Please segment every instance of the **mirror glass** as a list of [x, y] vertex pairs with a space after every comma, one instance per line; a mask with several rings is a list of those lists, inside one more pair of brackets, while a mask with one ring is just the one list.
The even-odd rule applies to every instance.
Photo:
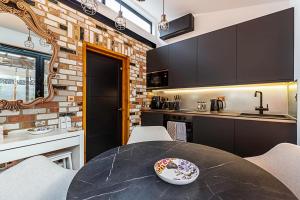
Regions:
[[48, 84], [47, 80], [50, 60], [52, 55], [52, 48], [50, 44], [47, 44], [46, 40], [38, 35], [29, 28], [21, 18], [9, 13], [0, 13], [0, 88], [0, 99], [3, 99], [11, 101], [16, 100], [23, 100], [25, 103], [30, 102], [39, 97], [48, 97]]

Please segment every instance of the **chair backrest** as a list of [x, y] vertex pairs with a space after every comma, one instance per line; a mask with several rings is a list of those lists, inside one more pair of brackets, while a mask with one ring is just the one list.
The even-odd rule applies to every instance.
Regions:
[[135, 127], [132, 132], [130, 136], [127, 144], [142, 142], [151, 141], [173, 141], [169, 134], [168, 133], [165, 127], [161, 126], [144, 126], [140, 127]]
[[287, 143], [283, 143], [276, 146], [266, 153], [260, 156], [255, 157], [245, 158], [249, 161], [257, 165], [264, 169], [273, 175], [277, 178], [283, 183], [300, 199], [300, 146], [292, 144]]
[[22, 199], [39, 200], [41, 199], [46, 200], [65, 200], [67, 195], [68, 188], [72, 180], [76, 173], [76, 171], [70, 170], [65, 169], [57, 165], [52, 162], [47, 158], [43, 156], [36, 156], [31, 158], [27, 159], [16, 165], [8, 169], [0, 174], [0, 200], [18, 200]]

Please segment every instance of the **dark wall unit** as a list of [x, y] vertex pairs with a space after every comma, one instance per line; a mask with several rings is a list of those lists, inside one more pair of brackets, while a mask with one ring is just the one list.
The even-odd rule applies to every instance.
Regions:
[[296, 123], [282, 123], [274, 122], [242, 120], [236, 120], [235, 129], [235, 153], [240, 156], [245, 157], [261, 155], [280, 143], [286, 142], [296, 144], [297, 138], [297, 127]]
[[190, 39], [175, 43], [176, 44], [169, 45], [169, 88], [174, 88], [185, 87], [196, 86], [197, 84], [197, 38], [192, 38]]
[[141, 116], [142, 126], [161, 126], [165, 125], [163, 123], [164, 119], [163, 116], [165, 116], [161, 113], [142, 112]]
[[252, 83], [282, 81], [290, 81], [294, 80], [294, 9], [293, 8], [276, 13], [237, 25], [237, 79], [238, 83]]
[[193, 117], [193, 142], [196, 143], [205, 145], [213, 147], [224, 150], [229, 152], [234, 153], [234, 119], [224, 119], [220, 118], [204, 117]]
[[169, 46], [165, 46], [151, 50], [147, 52], [147, 72], [151, 72], [158, 71], [166, 69], [168, 69], [169, 65]]
[[169, 22], [169, 29], [166, 31], [160, 31], [160, 38], [164, 40], [165, 40], [184, 34], [190, 32], [194, 30], [194, 17], [192, 14], [188, 14], [186, 15], [176, 19]]
[[214, 85], [234, 84], [236, 81], [236, 26], [226, 28], [199, 36], [198, 37], [198, 86]]

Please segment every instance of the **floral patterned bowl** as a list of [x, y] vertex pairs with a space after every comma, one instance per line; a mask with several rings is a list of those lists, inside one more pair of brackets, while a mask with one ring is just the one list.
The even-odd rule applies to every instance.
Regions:
[[199, 168], [194, 164], [186, 160], [177, 158], [166, 158], [156, 162], [154, 166], [154, 169], [157, 175], [163, 180], [171, 184], [179, 185], [183, 185], [191, 183], [196, 180], [199, 174]]

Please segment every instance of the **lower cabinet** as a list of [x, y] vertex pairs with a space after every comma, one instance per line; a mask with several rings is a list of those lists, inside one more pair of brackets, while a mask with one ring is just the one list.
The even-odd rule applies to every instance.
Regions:
[[296, 144], [297, 140], [297, 127], [296, 123], [288, 123], [272, 122], [262, 121], [240, 120], [236, 120], [235, 125], [235, 154], [236, 154], [242, 157], [256, 156], [265, 153], [272, 148], [278, 144], [286, 142]]
[[267, 152], [269, 150], [278, 144], [286, 142], [296, 144], [297, 142], [297, 127], [296, 123], [287, 123], [275, 122], [261, 121], [247, 120], [231, 119], [207, 117], [193, 117], [193, 142], [217, 148], [230, 152], [242, 157], [246, 157], [257, 156]]
[[196, 143], [205, 145], [213, 147], [224, 150], [229, 152], [234, 153], [234, 119], [215, 118], [211, 117], [193, 117], [193, 142]]
[[[248, 157], [261, 155], [280, 143], [286, 142], [296, 144], [297, 142], [297, 123], [288, 123], [264, 121], [246, 120], [210, 117], [202, 116], [193, 116], [193, 137], [192, 142], [209, 146], [230, 152], [242, 157]], [[142, 126], [163, 126], [164, 117], [164, 113], [143, 112], [141, 118], [142, 122]]]
[[141, 117], [141, 122], [142, 126], [163, 126], [163, 113], [147, 112], [142, 112]]

